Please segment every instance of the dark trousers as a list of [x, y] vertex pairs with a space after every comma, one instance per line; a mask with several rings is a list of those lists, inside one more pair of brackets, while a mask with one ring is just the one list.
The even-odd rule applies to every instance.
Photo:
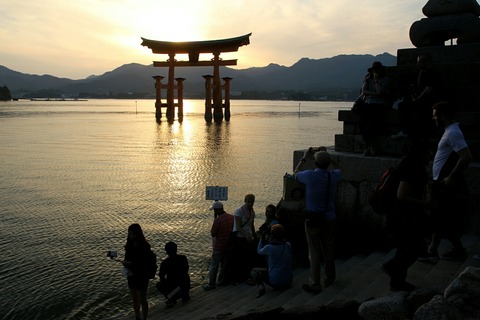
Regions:
[[426, 219], [426, 214], [422, 212], [416, 212], [409, 211], [407, 207], [403, 210], [396, 208], [387, 216], [387, 224], [395, 245], [396, 249], [395, 255], [388, 261], [383, 264], [387, 270], [391, 278], [390, 285], [395, 285], [402, 284], [406, 280], [408, 268], [417, 260], [420, 255], [426, 251], [425, 231]]
[[250, 277], [250, 273], [255, 263], [256, 255], [255, 248], [253, 244], [248, 243], [246, 238], [242, 237], [236, 237], [234, 241], [233, 247], [229, 255], [228, 268], [231, 272], [229, 275], [232, 281], [233, 282], [238, 283], [246, 281]]
[[410, 137], [415, 138], [420, 138], [430, 136], [434, 131], [434, 124], [432, 118], [432, 103], [426, 102], [421, 103], [421, 102], [416, 101], [414, 102], [401, 102], [398, 107], [398, 114], [401, 127], [402, 131]]
[[322, 257], [325, 264], [325, 277], [328, 281], [332, 281], [336, 279], [335, 258], [336, 219], [329, 221], [325, 220], [320, 224], [314, 224], [307, 222], [305, 224], [305, 232], [309, 250], [310, 270], [309, 285], [316, 289], [321, 289], [321, 273]]
[[378, 104], [365, 104], [359, 113], [359, 130], [363, 137], [366, 147], [372, 146], [374, 142], [376, 137], [381, 135], [385, 133], [386, 127], [386, 121], [388, 114], [388, 107], [384, 105]]
[[448, 186], [439, 181], [434, 181], [432, 187], [431, 196], [436, 205], [431, 211], [432, 223], [432, 227], [436, 242], [433, 249], [437, 249], [439, 243], [442, 238], [449, 240], [456, 249], [462, 249], [463, 247], [458, 232], [458, 228], [459, 220], [455, 217], [456, 213], [456, 201], [459, 190], [461, 186]]

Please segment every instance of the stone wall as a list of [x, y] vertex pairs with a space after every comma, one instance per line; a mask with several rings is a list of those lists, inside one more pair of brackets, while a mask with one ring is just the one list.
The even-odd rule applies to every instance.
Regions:
[[[368, 198], [372, 189], [378, 182], [385, 169], [400, 162], [400, 157], [365, 157], [361, 154], [355, 153], [339, 152], [329, 150], [332, 156], [338, 163], [342, 170], [342, 180], [339, 184], [335, 199], [339, 229], [338, 244], [343, 253], [353, 253], [368, 249], [377, 249], [388, 248], [389, 244], [385, 228], [385, 217], [377, 214], [373, 211], [368, 202]], [[463, 233], [471, 232], [480, 233], [480, 162], [475, 162], [470, 165], [465, 174], [468, 192], [460, 195], [458, 201], [458, 216], [461, 222], [460, 226]], [[283, 201], [282, 206], [295, 210], [304, 204], [300, 201]], [[303, 156], [305, 150], [295, 150], [293, 157], [293, 167], [295, 167]], [[309, 159], [306, 164], [306, 168], [313, 169], [315, 164]]]

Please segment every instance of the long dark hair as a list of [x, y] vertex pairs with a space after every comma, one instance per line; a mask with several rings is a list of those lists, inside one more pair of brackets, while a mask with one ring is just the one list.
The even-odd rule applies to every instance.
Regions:
[[131, 237], [127, 236], [127, 242], [125, 246], [125, 250], [130, 250], [136, 248], [134, 247], [146, 248], [150, 248], [150, 244], [146, 240], [141, 227], [138, 223], [133, 223], [135, 224], [131, 224], [128, 228], [128, 232], [133, 234], [135, 235], [135, 239], [134, 241]]

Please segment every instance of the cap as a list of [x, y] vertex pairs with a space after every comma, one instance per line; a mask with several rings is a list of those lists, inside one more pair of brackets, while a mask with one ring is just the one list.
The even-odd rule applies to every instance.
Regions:
[[327, 166], [329, 165], [331, 161], [329, 153], [326, 151], [319, 151], [314, 154], [315, 164], [316, 162], [317, 166], [324, 167], [322, 166]]
[[219, 209], [223, 209], [223, 203], [219, 201], [215, 201], [209, 209], [210, 210]]

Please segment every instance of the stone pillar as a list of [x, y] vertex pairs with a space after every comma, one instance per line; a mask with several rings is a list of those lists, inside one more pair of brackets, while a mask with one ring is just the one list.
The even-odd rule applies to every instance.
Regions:
[[225, 100], [224, 106], [225, 120], [228, 121], [230, 120], [231, 113], [230, 115], [230, 81], [234, 78], [226, 77], [221, 78], [224, 80]]
[[183, 81], [186, 79], [184, 78], [178, 78], [174, 79], [177, 81], [177, 91], [178, 109], [177, 111], [178, 115], [178, 120], [179, 122], [183, 122]]
[[213, 104], [214, 108], [213, 113], [213, 117], [215, 122], [220, 122], [223, 120], [222, 101], [222, 94], [220, 76], [219, 67], [220, 57], [220, 53], [214, 52], [214, 64], [213, 87]]
[[175, 53], [171, 53], [170, 55], [169, 53], [169, 61], [168, 59], [169, 65], [168, 83], [167, 94], [167, 109], [166, 113], [167, 121], [169, 122], [173, 122], [174, 120], [174, 108], [175, 110], [174, 101], [174, 79], [175, 57]]
[[212, 109], [212, 102], [211, 104], [212, 98], [212, 80], [213, 76], [209, 75], [204, 75], [203, 77], [205, 80], [205, 113], [204, 117], [207, 122], [211, 122], [212, 120], [212, 112], [211, 107]]
[[156, 98], [155, 105], [156, 111], [155, 115], [157, 122], [161, 122], [162, 115], [161, 108], [162, 103], [161, 100], [161, 89], [162, 85], [161, 82], [164, 77], [160, 76], [156, 75], [158, 76], [152, 76], [153, 79], [155, 79]]

